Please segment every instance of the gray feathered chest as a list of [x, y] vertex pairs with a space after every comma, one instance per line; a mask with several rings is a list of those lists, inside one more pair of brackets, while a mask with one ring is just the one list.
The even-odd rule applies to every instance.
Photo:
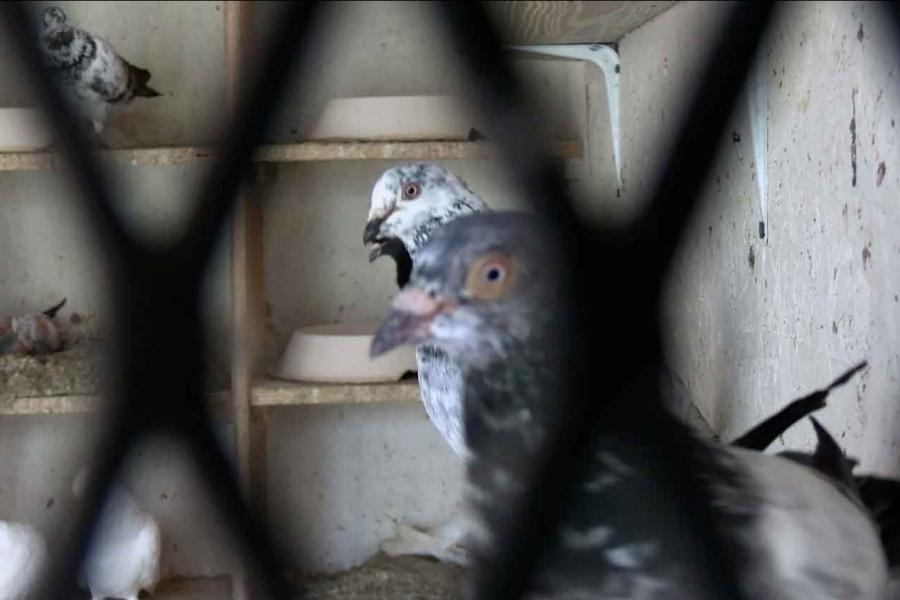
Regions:
[[[739, 583], [749, 599], [790, 600], [805, 598], [880, 598], [887, 572], [873, 525], [828, 481], [814, 472], [778, 458], [712, 444], [690, 437], [690, 432], [673, 418], [664, 420], [686, 437], [700, 493], [710, 499], [713, 524], [727, 542], [724, 551], [738, 570]], [[658, 482], [665, 476], [637, 433], [642, 411], [625, 409], [623, 420], [597, 425], [586, 463], [578, 470], [575, 487], [562, 520], [540, 559], [529, 598], [676, 600], [702, 597], [703, 583], [693, 566], [690, 529], [672, 515], [672, 502]], [[511, 507], [531, 476], [553, 411], [555, 375], [540, 366], [547, 363], [539, 347], [524, 349], [529, 359], [506, 352], [504, 361], [467, 371], [465, 412], [471, 458], [469, 462], [470, 498], [483, 519], [476, 553], [494, 554], [496, 526], [508, 520]]]

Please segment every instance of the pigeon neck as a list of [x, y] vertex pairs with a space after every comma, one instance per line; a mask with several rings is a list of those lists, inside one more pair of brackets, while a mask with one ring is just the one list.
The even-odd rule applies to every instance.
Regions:
[[462, 216], [484, 212], [487, 212], [487, 207], [481, 199], [474, 195], [464, 196], [456, 199], [445, 207], [430, 214], [427, 219], [422, 220], [410, 231], [403, 233], [399, 236], [406, 247], [410, 256], [414, 259], [419, 252], [427, 243], [434, 232], [444, 225]]

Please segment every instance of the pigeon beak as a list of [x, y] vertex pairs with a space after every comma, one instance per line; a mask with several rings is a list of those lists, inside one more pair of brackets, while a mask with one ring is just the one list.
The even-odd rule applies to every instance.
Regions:
[[381, 232], [381, 227], [386, 217], [371, 220], [367, 222], [364, 232], [363, 241], [365, 245], [375, 244], [369, 256], [369, 263], [373, 262], [378, 258], [384, 254], [384, 245], [379, 239]]
[[364, 232], [363, 241], [365, 245], [376, 243], [381, 232], [381, 226], [386, 218], [377, 218], [367, 222]]
[[432, 297], [420, 288], [407, 288], [398, 294], [392, 303], [392, 309], [381, 324], [373, 339], [370, 348], [370, 357], [375, 358], [402, 345], [416, 345], [428, 339], [432, 322], [439, 314], [451, 312], [457, 305], [451, 301]]

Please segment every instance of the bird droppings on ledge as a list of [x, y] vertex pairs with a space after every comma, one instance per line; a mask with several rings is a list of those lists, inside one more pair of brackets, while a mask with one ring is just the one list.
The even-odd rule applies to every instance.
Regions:
[[462, 569], [457, 566], [439, 562], [426, 558], [408, 556], [400, 557], [389, 557], [383, 554], [378, 554], [362, 565], [350, 570], [334, 574], [314, 576], [303, 580], [304, 594], [298, 597], [307, 600], [456, 600], [461, 597]]
[[60, 352], [43, 355], [0, 355], [0, 404], [5, 400], [13, 398], [96, 393], [98, 385], [99, 343], [91, 340], [80, 340]]

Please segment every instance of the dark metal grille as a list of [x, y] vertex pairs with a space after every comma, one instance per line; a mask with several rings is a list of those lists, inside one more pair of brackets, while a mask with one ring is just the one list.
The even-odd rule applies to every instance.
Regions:
[[[566, 309], [573, 315], [572, 356], [583, 357], [569, 364], [569, 385], [559, 393], [566, 413], [522, 505], [513, 508], [515, 526], [503, 531], [504, 551], [490, 564], [475, 565], [476, 598], [515, 598], [522, 595], [542, 543], [555, 526], [580, 457], [587, 447], [589, 426], [606, 409], [590, 391], [601, 385], [608, 403], [638, 401], [643, 395], [634, 383], [649, 379], [662, 366], [659, 313], [661, 283], [696, 206], [701, 186], [775, 4], [768, 1], [735, 4], [712, 52], [646, 211], [626, 228], [592, 228], [576, 216], [558, 173], [541, 151], [540, 141], [530, 124], [526, 98], [503, 57], [501, 42], [479, 4], [435, 3], [435, 22], [463, 58], [476, 102], [489, 118], [506, 162], [524, 197], [552, 223], [563, 246], [571, 292]], [[23, 2], [7, 2], [2, 5], [3, 22], [33, 80], [75, 179], [79, 197], [101, 242], [110, 277], [115, 328], [107, 358], [109, 410], [86, 499], [42, 589], [42, 598], [61, 598], [70, 589], [107, 491], [129, 449], [148, 434], [172, 433], [186, 448], [249, 568], [251, 589], [260, 596], [285, 599], [290, 593], [264, 524], [243, 501], [233, 471], [213, 436], [202, 393], [204, 351], [199, 289], [247, 168], [250, 154], [276, 113], [292, 74], [302, 70], [309, 51], [305, 44], [328, 7], [318, 3], [287, 3], [252, 78], [183, 231], [165, 246], [143, 243], [123, 222], [115, 208], [117, 191], [109, 187], [95, 157], [81, 138], [72, 111], [42, 65], [33, 21]], [[654, 419], [650, 409], [642, 437], [660, 463], [660, 485], [672, 503], [660, 508], [682, 515], [694, 525], [697, 571], [706, 575], [710, 597], [738, 598], [733, 567], [707, 520], [705, 502], [686, 473], [692, 473], [682, 440]], [[614, 294], [598, 289], [597, 271], [614, 281], [631, 282]], [[611, 355], [589, 342], [600, 327], [617, 352]], [[597, 315], [615, 315], [600, 323]]]

